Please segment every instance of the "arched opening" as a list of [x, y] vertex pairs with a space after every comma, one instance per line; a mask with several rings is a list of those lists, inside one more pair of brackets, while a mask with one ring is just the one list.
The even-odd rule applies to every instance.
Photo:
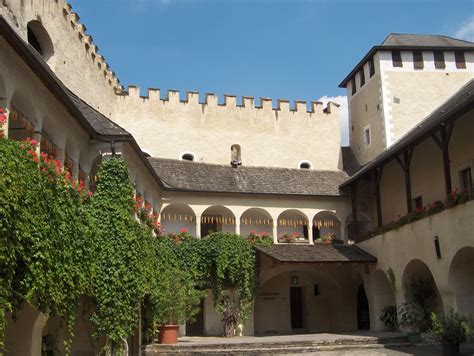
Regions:
[[27, 36], [29, 44], [42, 56], [45, 61], [47, 61], [53, 56], [54, 52], [54, 48], [53, 43], [48, 33], [42, 24], [37, 20], [33, 20], [28, 23], [27, 28]]
[[458, 313], [474, 317], [474, 285], [473, 281], [474, 263], [474, 247], [464, 247], [456, 253], [451, 263], [449, 271], [449, 286], [454, 295], [455, 308]]
[[181, 159], [183, 160], [190, 161], [195, 161], [195, 157], [194, 154], [190, 153], [185, 153], [181, 155]]
[[304, 160], [305, 161], [300, 161], [298, 166], [300, 170], [301, 169], [311, 169], [312, 167], [312, 166], [311, 162]]
[[59, 317], [56, 316], [48, 318], [48, 319], [42, 331], [42, 350], [44, 350], [42, 354], [52, 354], [56, 353], [61, 354], [65, 354], [64, 345], [64, 340], [66, 332], [64, 327], [64, 323]]
[[277, 226], [278, 241], [282, 243], [299, 242], [308, 243], [308, 220], [305, 214], [298, 210], [294, 209], [283, 211], [278, 218], [278, 228]]
[[357, 324], [358, 330], [370, 330], [370, 322], [369, 305], [367, 297], [363, 283], [361, 283], [358, 288], [357, 297]]
[[340, 222], [333, 212], [327, 211], [323, 211], [318, 213], [314, 216], [312, 225], [313, 237], [315, 241], [319, 239], [326, 241], [331, 241], [334, 243], [343, 243], [341, 232], [341, 224]]
[[[372, 222], [368, 216], [362, 213], [358, 212], [357, 217], [357, 228], [359, 236], [364, 234], [372, 230], [373, 228]], [[350, 240], [356, 240], [356, 225], [353, 219], [353, 215], [350, 213], [346, 219], [346, 228], [347, 238]]]
[[204, 237], [214, 232], [226, 232], [235, 233], [235, 217], [233, 213], [227, 208], [222, 206], [211, 206], [205, 210], [201, 216], [201, 237]]
[[16, 92], [12, 97], [10, 109], [8, 129], [8, 137], [14, 140], [21, 141], [27, 138], [33, 138], [35, 134], [35, 128], [38, 122], [34, 108], [31, 102], [26, 94], [22, 92]]
[[165, 234], [176, 233], [184, 232], [185, 231], [189, 233], [194, 236], [196, 236], [196, 217], [194, 212], [188, 205], [182, 204], [170, 204], [161, 211], [161, 226]]
[[262, 283], [255, 300], [254, 317], [254, 330], [256, 335], [290, 334], [312, 332], [332, 332], [346, 329], [348, 324], [352, 324], [351, 317], [341, 308], [342, 298], [341, 290], [338, 282], [327, 273], [328, 266], [321, 266], [316, 270], [310, 266], [295, 268], [282, 272]]
[[416, 259], [410, 261], [405, 268], [402, 279], [402, 283], [405, 299], [405, 301], [419, 304], [423, 309], [425, 313], [426, 326], [430, 326], [430, 316], [431, 312], [439, 313], [443, 313], [444, 309], [442, 299], [437, 287], [435, 281], [431, 272], [426, 264], [420, 260]]
[[97, 190], [96, 184], [97, 180], [97, 175], [99, 171], [100, 165], [103, 159], [102, 155], [98, 155], [94, 160], [91, 166], [89, 177], [89, 191], [93, 193]]
[[71, 355], [98, 355], [105, 345], [105, 338], [102, 337], [98, 339], [94, 336], [95, 328], [90, 319], [94, 311], [94, 307], [92, 301], [86, 297], [82, 297], [76, 313], [74, 326], [73, 337], [71, 347]]
[[[388, 280], [387, 275], [383, 270], [376, 270], [372, 278], [372, 301], [373, 307], [372, 309], [374, 314], [372, 320], [374, 324], [373, 327], [376, 331], [389, 330], [394, 330], [396, 323], [397, 312], [394, 292]], [[383, 316], [384, 321], [380, 320]]]
[[244, 212], [241, 216], [240, 221], [240, 234], [243, 236], [247, 236], [252, 233], [259, 234], [266, 234], [270, 236], [273, 234], [273, 221], [271, 216], [266, 210], [259, 208], [250, 208]]

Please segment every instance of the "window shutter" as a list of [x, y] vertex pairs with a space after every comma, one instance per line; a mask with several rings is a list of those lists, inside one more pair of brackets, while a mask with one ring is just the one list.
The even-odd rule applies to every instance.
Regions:
[[363, 67], [362, 70], [360, 72], [360, 86], [362, 87], [365, 83], [365, 75]]
[[456, 68], [461, 69], [466, 69], [466, 66], [465, 55], [463, 51], [455, 51], [455, 56]]
[[356, 84], [355, 77], [353, 77], [351, 81], [352, 93], [353, 96], [356, 92]]
[[434, 51], [434, 54], [435, 68], [440, 69], [444, 69], [446, 68], [443, 51]]
[[375, 69], [374, 62], [373, 58], [369, 60], [369, 74], [371, 78], [375, 73]]
[[402, 59], [401, 56], [401, 52], [397, 50], [392, 50], [392, 59], [393, 67], [403, 67]]
[[423, 69], [424, 67], [423, 56], [421, 51], [414, 51], [413, 54], [414, 69]]

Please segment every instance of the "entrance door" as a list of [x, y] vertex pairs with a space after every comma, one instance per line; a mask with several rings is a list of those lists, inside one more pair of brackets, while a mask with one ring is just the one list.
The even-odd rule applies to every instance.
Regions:
[[303, 328], [303, 324], [302, 291], [302, 287], [290, 287], [290, 300], [291, 322], [291, 329], [299, 329]]
[[186, 336], [204, 336], [204, 299], [202, 299], [200, 303], [199, 310], [199, 311], [195, 318], [195, 321], [186, 323]]

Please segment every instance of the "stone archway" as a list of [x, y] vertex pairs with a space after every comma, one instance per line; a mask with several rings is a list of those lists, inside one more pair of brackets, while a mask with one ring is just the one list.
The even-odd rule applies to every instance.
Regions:
[[316, 242], [317, 239], [326, 239], [333, 236], [336, 241], [342, 241], [341, 224], [339, 220], [333, 212], [329, 211], [321, 211], [314, 216], [312, 223], [313, 234], [313, 238]]
[[38, 128], [38, 121], [35, 110], [27, 94], [23, 90], [19, 90], [14, 93], [11, 100], [8, 129], [8, 137], [14, 140], [21, 141], [27, 138], [34, 138], [36, 129]]
[[188, 205], [184, 204], [173, 203], [165, 207], [161, 212], [161, 225], [163, 230], [165, 234], [174, 233], [178, 233], [185, 230], [191, 234], [191, 235], [196, 236], [196, 216], [193, 210]]
[[282, 212], [279, 216], [277, 220], [277, 234], [279, 242], [308, 242], [308, 219], [306, 215], [302, 212], [296, 209], [290, 209]]
[[231, 210], [223, 206], [211, 206], [204, 211], [201, 216], [201, 237], [204, 237], [213, 232], [222, 232], [235, 233], [236, 220], [235, 216]]
[[252, 232], [258, 233], [260, 234], [265, 233], [271, 236], [273, 233], [273, 221], [271, 215], [265, 210], [261, 208], [250, 208], [243, 213], [240, 218], [240, 232], [242, 236], [248, 236]]
[[387, 330], [391, 329], [386, 326], [384, 322], [380, 320], [380, 316], [383, 310], [393, 307], [396, 311], [396, 304], [395, 295], [393, 290], [388, 280], [387, 275], [384, 271], [380, 270], [376, 270], [372, 277], [371, 283], [372, 301], [372, 312], [371, 323], [373, 330], [378, 331]]
[[443, 313], [444, 311], [443, 301], [433, 276], [428, 266], [422, 261], [418, 259], [412, 259], [407, 265], [404, 270], [402, 278], [402, 283], [405, 300], [411, 299], [422, 306], [425, 312], [427, 322], [429, 322], [429, 316], [431, 312], [439, 313]]
[[449, 285], [454, 297], [454, 306], [456, 311], [461, 314], [474, 317], [474, 286], [473, 282], [474, 262], [474, 247], [464, 247], [457, 252], [453, 258], [449, 270]]

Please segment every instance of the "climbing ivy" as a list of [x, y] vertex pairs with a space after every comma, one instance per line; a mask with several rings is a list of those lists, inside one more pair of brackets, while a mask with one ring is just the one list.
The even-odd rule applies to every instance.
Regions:
[[30, 141], [21, 143], [5, 139], [0, 139], [0, 312], [0, 341], [4, 337], [6, 312], [10, 311], [14, 314], [26, 303], [32, 304], [46, 315], [62, 317], [67, 323], [69, 334], [71, 334], [74, 318], [75, 308], [81, 295], [85, 294], [90, 271], [92, 251], [89, 245], [91, 230], [88, 220], [83, 211], [83, 199], [82, 186], [71, 181], [69, 173], [63, 171], [59, 163], [45, 155], [38, 156], [35, 151], [36, 142]]

